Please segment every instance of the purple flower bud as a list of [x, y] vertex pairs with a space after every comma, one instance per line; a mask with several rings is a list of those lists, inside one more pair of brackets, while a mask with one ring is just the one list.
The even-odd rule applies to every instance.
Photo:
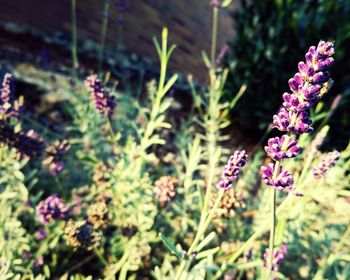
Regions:
[[36, 208], [36, 213], [38, 217], [42, 224], [47, 224], [52, 221], [58, 219], [65, 219], [68, 208], [64, 203], [62, 199], [56, 194], [55, 194], [48, 197], [44, 200], [40, 201]]
[[281, 108], [277, 115], [273, 115], [273, 121], [274, 127], [275, 127], [281, 131], [291, 132], [295, 134], [299, 134], [312, 132], [313, 130], [314, 129], [310, 126], [312, 122], [307, 112], [303, 111], [299, 112], [288, 111], [284, 108]]
[[337, 161], [338, 161], [340, 157], [340, 153], [337, 151], [332, 151], [334, 152], [329, 152], [321, 161], [319, 165], [319, 166], [313, 168], [313, 174], [315, 178], [320, 179], [324, 176], [325, 176], [328, 171], [333, 167], [335, 166], [336, 162]]
[[315, 100], [306, 100], [303, 98], [294, 93], [292, 94], [288, 93], [284, 93], [283, 96], [283, 101], [284, 99], [283, 106], [289, 111], [298, 112], [307, 110], [308, 109], [317, 101]]
[[289, 82], [290, 89], [294, 92], [298, 92], [302, 87], [304, 83], [304, 80], [301, 74], [300, 73], [296, 73], [293, 78], [289, 79], [288, 84]]
[[231, 188], [232, 187], [232, 183], [237, 180], [239, 174], [241, 169], [246, 163], [248, 157], [245, 151], [245, 150], [240, 151], [238, 149], [229, 159], [227, 163], [224, 167], [223, 174], [222, 172], [221, 179], [217, 185], [217, 188], [224, 189], [226, 190]]
[[334, 43], [328, 41], [326, 42], [322, 40], [318, 43], [317, 50], [319, 55], [321, 56], [328, 57], [334, 55]]
[[297, 140], [294, 138], [288, 136], [288, 135], [284, 135], [281, 137], [270, 138], [268, 141], [268, 146], [265, 146], [265, 150], [268, 156], [272, 158], [273, 160], [278, 161], [279, 161], [286, 158], [292, 158], [296, 157], [301, 150], [301, 149], [297, 144]]
[[315, 83], [322, 83], [326, 81], [330, 78], [330, 72], [326, 71], [327, 72], [319, 72], [313, 75], [312, 80]]
[[45, 229], [41, 228], [35, 233], [35, 237], [37, 240], [41, 240], [45, 238], [46, 237], [46, 233]]
[[99, 113], [104, 116], [109, 116], [113, 114], [113, 111], [116, 105], [115, 100], [113, 96], [110, 96], [109, 92], [104, 89], [102, 85], [102, 81], [98, 79], [97, 75], [92, 75], [88, 77], [87, 77], [85, 81], [85, 84], [88, 88], [90, 92], [91, 98], [94, 100], [96, 108]]
[[293, 180], [292, 176], [288, 171], [284, 170], [283, 169], [282, 165], [279, 166], [277, 171], [275, 171], [275, 165], [274, 163], [270, 163], [266, 166], [262, 166], [261, 169], [262, 178], [265, 184], [271, 186], [276, 189], [280, 191], [285, 190], [294, 190], [293, 185], [292, 187]]
[[304, 78], [305, 80], [309, 80], [314, 74], [315, 72], [313, 68], [309, 65], [303, 62], [299, 62], [298, 67], [298, 69], [300, 73]]
[[0, 118], [5, 119], [12, 117], [18, 119], [20, 115], [23, 105], [23, 98], [16, 100], [14, 95], [13, 93], [14, 87], [12, 83], [12, 75], [8, 73], [6, 73], [3, 78], [2, 87], [0, 91]]

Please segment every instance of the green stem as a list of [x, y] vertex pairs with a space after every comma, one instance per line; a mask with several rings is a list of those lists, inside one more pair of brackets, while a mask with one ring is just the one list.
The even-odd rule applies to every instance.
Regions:
[[[202, 238], [209, 225], [212, 220], [215, 213], [223, 196], [225, 191], [224, 189], [220, 189], [220, 190], [216, 199], [213, 207], [209, 213], [208, 217], [200, 224], [198, 230], [194, 239], [190, 247], [187, 252], [187, 255], [190, 256], [195, 250]], [[182, 274], [188, 263], [188, 260], [183, 259], [182, 262], [181, 262], [175, 277], [174, 280], [178, 280], [182, 279]]]
[[77, 44], [77, 26], [76, 7], [76, 0], [71, 0], [71, 13], [72, 21], [71, 26], [72, 32], [71, 36], [72, 40], [71, 48], [72, 66], [73, 69], [72, 70], [74, 76], [78, 75], [76, 71], [78, 67]]
[[103, 18], [101, 30], [101, 39], [100, 44], [99, 59], [99, 63], [98, 68], [101, 72], [104, 59], [104, 54], [106, 38], [108, 26], [108, 21], [109, 17], [108, 17], [110, 1], [106, 0], [105, 0], [104, 4], [103, 13]]
[[215, 66], [215, 61], [216, 49], [217, 39], [218, 21], [218, 15], [219, 11], [218, 7], [214, 7], [213, 10], [213, 20], [212, 33], [211, 52], [211, 66], [214, 70]]
[[103, 256], [99, 249], [97, 248], [95, 248], [93, 249], [95, 253], [99, 259], [104, 265], [104, 266], [108, 266], [108, 262], [106, 260]]
[[111, 138], [113, 143], [116, 141], [116, 138], [113, 128], [111, 121], [112, 120], [108, 117], [107, 116], [107, 120], [108, 130], [109, 128]]
[[272, 188], [271, 203], [271, 212], [272, 210], [271, 217], [271, 224], [269, 246], [269, 267], [271, 271], [271, 275], [273, 272], [272, 268], [273, 262], [273, 255], [275, 236], [276, 217], [276, 189]]

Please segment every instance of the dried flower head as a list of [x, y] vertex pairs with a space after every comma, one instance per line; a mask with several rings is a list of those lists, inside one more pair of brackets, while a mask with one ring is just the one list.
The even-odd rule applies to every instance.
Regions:
[[161, 207], [164, 207], [166, 204], [168, 202], [175, 197], [176, 193], [176, 188], [179, 183], [178, 179], [175, 178], [170, 176], [161, 176], [155, 183], [155, 190], [156, 196], [159, 202]]
[[99, 245], [100, 241], [100, 233], [96, 232], [94, 228], [91, 224], [86, 221], [81, 221], [75, 222], [71, 220], [67, 223], [64, 231], [64, 235], [67, 240], [69, 245], [75, 248], [82, 248], [87, 250], [91, 250]]
[[272, 271], [273, 271], [277, 272], [279, 268], [280, 263], [281, 264], [285, 257], [287, 253], [287, 245], [283, 243], [280, 247], [280, 249], [274, 248], [273, 251], [273, 259], [272, 266], [269, 265], [270, 255], [269, 249], [267, 247], [266, 249], [263, 256], [263, 266]]
[[265, 184], [271, 186], [276, 189], [280, 191], [285, 190], [293, 190], [293, 185], [292, 187], [293, 180], [292, 176], [288, 171], [284, 170], [281, 164], [278, 167], [276, 171], [276, 166], [274, 163], [270, 163], [266, 166], [262, 166], [261, 168], [262, 178]]
[[[220, 202], [218, 211], [217, 212], [217, 217], [227, 217], [225, 218], [233, 217], [236, 215], [236, 211], [239, 209], [244, 209], [246, 206], [245, 202], [244, 193], [241, 191], [235, 190], [232, 188], [225, 192]], [[209, 202], [209, 206], [211, 209], [214, 205], [215, 201], [217, 197], [217, 193], [214, 193], [211, 198]]]
[[57, 140], [54, 143], [46, 148], [46, 158], [43, 162], [44, 165], [48, 165], [51, 173], [54, 175], [56, 175], [63, 170], [64, 166], [65, 165], [61, 162], [65, 154], [70, 150], [70, 146], [66, 140], [61, 141]]
[[301, 149], [297, 144], [297, 140], [294, 138], [287, 135], [283, 135], [282, 137], [278, 137], [270, 138], [268, 141], [268, 146], [265, 146], [265, 150], [268, 156], [272, 158], [273, 160], [278, 161], [288, 158], [292, 158], [296, 157], [301, 150]]
[[234, 153], [229, 159], [227, 163], [224, 167], [223, 174], [222, 172], [221, 178], [218, 184], [217, 183], [217, 188], [222, 189], [229, 189], [232, 187], [232, 183], [237, 180], [239, 174], [241, 169], [246, 163], [248, 157], [246, 151], [245, 153], [245, 150], [240, 151], [238, 150], [234, 152]]
[[109, 212], [108, 207], [104, 201], [99, 201], [89, 206], [88, 211], [88, 216], [87, 220], [92, 224], [95, 229], [102, 227], [107, 225], [109, 220]]
[[85, 84], [89, 90], [91, 97], [95, 104], [97, 110], [101, 115], [106, 116], [111, 116], [116, 105], [114, 97], [110, 95], [108, 91], [107, 91], [103, 88], [102, 81], [98, 79], [97, 75], [92, 75], [88, 77], [87, 77], [85, 81]]
[[44, 200], [40, 201], [36, 208], [36, 213], [38, 217], [42, 224], [47, 224], [52, 221], [58, 219], [65, 219], [68, 208], [64, 203], [62, 199], [56, 194], [55, 194], [48, 197]]
[[319, 166], [313, 168], [313, 174], [315, 178], [320, 179], [324, 176], [325, 176], [328, 171], [333, 167], [335, 166], [336, 162], [337, 161], [338, 161], [340, 157], [340, 153], [337, 151], [332, 151], [334, 152], [329, 152], [321, 161], [319, 165]]

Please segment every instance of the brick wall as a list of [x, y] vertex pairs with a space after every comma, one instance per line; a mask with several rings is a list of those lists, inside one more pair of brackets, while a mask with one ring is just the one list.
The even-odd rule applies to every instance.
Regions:
[[[124, 20], [122, 35], [123, 43], [127, 49], [140, 55], [144, 55], [155, 59], [156, 56], [152, 41], [154, 35], [159, 37], [163, 26], [169, 27], [170, 41], [178, 46], [170, 66], [172, 70], [187, 73], [194, 73], [199, 80], [203, 80], [206, 74], [201, 57], [201, 50], [209, 51], [210, 45], [211, 24], [212, 18], [209, 0], [126, 0], [126, 9], [123, 14]], [[50, 34], [56, 31], [61, 31], [69, 35], [71, 26], [70, 0], [0, 0], [0, 22], [14, 22], [20, 25], [33, 28]], [[103, 0], [77, 0], [78, 34], [79, 39], [89, 38], [98, 42], [100, 38], [100, 31], [103, 14]], [[116, 44], [120, 34], [117, 19], [122, 16], [113, 0], [111, 3], [110, 18], [107, 36], [107, 43], [111, 46]], [[220, 14], [219, 29], [220, 27], [218, 49], [233, 35], [232, 23], [227, 11], [223, 10]]]

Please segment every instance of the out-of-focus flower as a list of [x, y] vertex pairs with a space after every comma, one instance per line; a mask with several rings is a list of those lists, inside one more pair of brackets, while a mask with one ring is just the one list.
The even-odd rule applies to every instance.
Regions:
[[168, 202], [176, 196], [176, 187], [177, 187], [179, 183], [178, 179], [175, 178], [170, 176], [161, 176], [155, 183], [155, 190], [156, 198], [157, 198], [159, 202], [161, 207], [164, 207], [166, 204]]
[[315, 178], [320, 179], [324, 176], [325, 176], [328, 171], [333, 167], [335, 166], [336, 162], [339, 158], [340, 157], [340, 153], [337, 151], [332, 151], [334, 152], [329, 152], [321, 161], [319, 165], [319, 166], [313, 168], [313, 174]]
[[104, 163], [100, 162], [94, 166], [93, 175], [93, 181], [95, 184], [99, 189], [103, 189], [109, 186], [110, 185], [109, 180], [110, 182], [109, 173], [112, 171], [110, 167], [107, 167]]
[[[217, 210], [217, 216], [220, 217], [227, 217], [225, 218], [233, 217], [236, 215], [236, 211], [239, 209], [243, 209], [247, 206], [246, 205], [244, 201], [244, 196], [243, 192], [235, 190], [236, 189], [231, 188], [225, 192], [220, 202], [219, 206]], [[209, 202], [209, 206], [211, 209], [214, 205], [217, 197], [217, 193], [216, 193], [214, 194], [213, 194]]]
[[65, 219], [68, 208], [64, 203], [62, 199], [56, 194], [52, 195], [51, 195], [44, 200], [40, 201], [36, 208], [36, 213], [38, 217], [42, 224], [47, 224], [52, 221], [54, 220], [61, 219]]
[[106, 116], [111, 116], [113, 113], [114, 109], [116, 105], [114, 97], [110, 95], [108, 91], [107, 91], [103, 88], [102, 81], [98, 79], [97, 75], [91, 75], [85, 80], [85, 84], [87, 87], [90, 93], [91, 97], [95, 104], [95, 106], [97, 110], [101, 115]]
[[276, 189], [280, 191], [285, 190], [293, 190], [293, 185], [292, 187], [293, 180], [292, 175], [287, 171], [282, 169], [284, 168], [280, 164], [276, 172], [275, 169], [275, 165], [274, 163], [270, 163], [266, 166], [262, 166], [261, 168], [262, 178], [265, 184], [271, 186]]
[[289, 111], [284, 108], [281, 108], [277, 115], [273, 115], [273, 121], [274, 127], [275, 127], [281, 131], [290, 132], [295, 134], [299, 134], [308, 133], [313, 131], [313, 128], [310, 126], [312, 122], [307, 112], [304, 111], [298, 112]]
[[92, 224], [95, 229], [105, 226], [108, 224], [109, 218], [108, 216], [109, 212], [108, 207], [104, 201], [99, 201], [89, 206], [88, 211], [88, 221]]
[[221, 5], [221, 0], [211, 0], [210, 3], [211, 6], [214, 7], [219, 8]]
[[42, 228], [40, 229], [35, 233], [35, 237], [37, 240], [41, 240], [45, 238], [46, 237], [46, 233], [45, 229]]
[[44, 165], [48, 165], [51, 173], [54, 175], [56, 175], [63, 170], [64, 166], [65, 165], [61, 162], [65, 154], [69, 151], [70, 147], [70, 146], [66, 140], [61, 141], [57, 140], [54, 143], [46, 148], [46, 154], [47, 154], [46, 158], [43, 162]]
[[76, 248], [83, 248], [89, 250], [91, 250], [99, 245], [100, 241], [100, 235], [93, 227], [90, 223], [86, 221], [82, 221], [74, 222], [71, 219], [67, 224], [64, 231], [64, 235], [67, 240], [69, 245]]
[[242, 167], [246, 164], [247, 158], [247, 154], [244, 149], [241, 151], [237, 150], [229, 159], [227, 163], [224, 167], [223, 174], [222, 172], [221, 178], [218, 184], [217, 183], [217, 188], [222, 189], [229, 189], [232, 187], [232, 183], [237, 180], [239, 174]]
[[39, 258], [35, 260], [34, 265], [33, 263], [34, 268], [38, 268], [42, 266], [44, 263], [44, 259], [42, 256], [40, 257]]
[[45, 144], [44, 140], [37, 135], [33, 130], [31, 130], [25, 133], [24, 131], [15, 132], [14, 127], [8, 124], [4, 121], [0, 119], [0, 142], [4, 143], [9, 146], [15, 148], [21, 154], [28, 157], [33, 158], [39, 157], [42, 155], [45, 148]]
[[23, 99], [21, 96], [17, 101], [15, 98], [14, 94], [13, 94], [12, 75], [8, 73], [6, 73], [3, 78], [2, 87], [0, 91], [0, 118], [2, 119], [6, 119], [10, 117], [17, 118], [18, 120], [23, 104]]
[[294, 138], [290, 137], [287, 135], [283, 135], [282, 137], [278, 137], [270, 138], [268, 141], [268, 146], [265, 146], [265, 150], [268, 156], [272, 158], [273, 160], [278, 161], [279, 161], [286, 158], [292, 158], [296, 157], [301, 150], [301, 149], [297, 144], [297, 140]]
[[272, 271], [278, 271], [279, 267], [279, 266], [282, 262], [287, 254], [287, 245], [283, 243], [280, 247], [280, 249], [274, 248], [273, 251], [273, 257], [272, 266], [269, 265], [270, 257], [270, 252], [268, 248], [266, 248], [266, 249], [263, 256], [263, 266]]

